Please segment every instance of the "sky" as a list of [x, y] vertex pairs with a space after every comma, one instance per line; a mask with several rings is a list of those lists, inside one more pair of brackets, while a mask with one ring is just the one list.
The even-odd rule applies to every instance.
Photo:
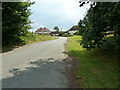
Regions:
[[85, 15], [90, 6], [89, 4], [82, 6], [84, 7], [79, 7], [79, 5], [78, 0], [32, 0], [30, 1], [35, 1], [35, 5], [34, 3], [30, 8], [32, 13], [33, 13], [30, 17], [31, 21], [35, 23], [32, 23], [31, 25], [33, 28], [29, 31], [35, 31], [39, 28], [42, 27], [46, 27], [50, 29], [51, 30], [53, 30], [55, 26], [57, 26], [64, 31], [69, 29], [73, 26], [78, 24], [79, 20], [84, 18]]

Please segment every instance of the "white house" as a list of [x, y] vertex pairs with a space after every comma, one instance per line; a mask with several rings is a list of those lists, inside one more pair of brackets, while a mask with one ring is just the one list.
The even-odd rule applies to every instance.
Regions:
[[68, 34], [70, 35], [74, 35], [78, 30], [78, 26], [76, 25], [74, 26], [68, 30]]
[[40, 28], [37, 30], [36, 30], [34, 34], [37, 35], [49, 35], [50, 31], [51, 32], [48, 28], [44, 27], [45, 28]]

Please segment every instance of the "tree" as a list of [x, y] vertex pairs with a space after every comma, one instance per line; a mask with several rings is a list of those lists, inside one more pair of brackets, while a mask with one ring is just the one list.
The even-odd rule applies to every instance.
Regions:
[[55, 30], [58, 32], [59, 32], [59, 30], [58, 26], [55, 26], [54, 29]]
[[35, 4], [30, 2], [30, 1], [27, 2], [3, 2], [2, 5], [2, 9], [3, 7], [2, 12], [2, 32], [3, 46], [8, 45], [20, 45], [25, 44], [25, 41], [28, 34], [29, 34], [28, 29], [32, 28], [31, 27], [30, 24], [31, 22], [29, 18], [29, 17], [31, 14], [30, 9], [27, 9], [33, 4]]
[[[78, 22], [79, 28], [81, 31], [82, 40], [81, 45], [83, 45], [84, 48], [88, 48], [86, 49], [89, 50], [96, 47], [96, 46], [100, 48], [101, 47], [103, 46], [104, 42], [106, 42], [105, 36], [105, 32], [110, 31], [114, 31], [115, 33], [114, 32], [114, 37], [112, 38], [114, 38], [113, 42], [116, 46], [115, 49], [118, 50], [120, 49], [120, 24], [119, 26], [120, 22], [120, 16], [119, 18], [120, 12], [120, 2], [95, 2], [97, 3], [92, 2], [91, 6], [83, 20], [80, 20], [79, 24]], [[81, 6], [83, 6], [85, 3], [82, 2], [80, 5]]]

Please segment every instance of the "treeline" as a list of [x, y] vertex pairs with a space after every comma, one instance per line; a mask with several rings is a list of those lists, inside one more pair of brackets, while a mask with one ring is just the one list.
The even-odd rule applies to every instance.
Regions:
[[31, 14], [31, 12], [29, 8], [32, 4], [33, 4], [35, 3], [31, 3], [30, 1], [28, 2], [3, 2], [2, 5], [2, 43], [3, 47], [5, 46], [9, 46], [24, 45], [26, 42], [27, 37], [30, 37], [32, 34], [27, 30], [31, 28], [30, 24], [31, 22], [29, 18], [29, 17]]
[[[79, 34], [82, 36], [82, 40], [81, 45], [88, 50], [92, 50], [90, 49], [97, 47], [99, 48], [103, 46], [103, 44], [107, 42], [106, 36], [106, 32], [111, 31], [115, 32], [114, 33], [114, 35], [111, 40], [112, 44], [114, 44], [114, 50], [120, 50], [120, 2], [92, 2], [91, 6], [83, 20], [80, 20], [78, 24], [79, 28]], [[86, 3], [84, 2], [80, 2], [80, 6], [82, 6]], [[89, 3], [88, 1], [87, 3]]]

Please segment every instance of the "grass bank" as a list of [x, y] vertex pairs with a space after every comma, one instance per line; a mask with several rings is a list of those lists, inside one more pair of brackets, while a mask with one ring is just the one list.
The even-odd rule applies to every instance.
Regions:
[[78, 64], [79, 62], [79, 66], [78, 70], [74, 71], [75, 75], [80, 78], [78, 79], [79, 83], [79, 84], [81, 88], [118, 88], [119, 84], [118, 77], [118, 62], [116, 56], [117, 55], [114, 55], [101, 49], [97, 50], [99, 49], [90, 50], [92, 51], [87, 51], [83, 48], [80, 45], [81, 36], [73, 36], [68, 38], [69, 40], [68, 44], [66, 46], [67, 50], [69, 54], [70, 55], [76, 57]]
[[59, 38], [48, 35], [35, 35], [32, 37], [28, 38], [27, 44], [30, 44], [35, 42], [39, 42], [51, 40], [57, 39]]
[[[48, 35], [32, 35], [34, 36], [30, 36], [26, 38], [25, 39], [25, 44], [31, 44], [36, 42], [40, 42], [50, 40], [58, 39], [59, 38]], [[15, 48], [19, 47], [21, 46], [8, 45], [2, 47], [2, 52], [5, 52], [13, 50]]]

